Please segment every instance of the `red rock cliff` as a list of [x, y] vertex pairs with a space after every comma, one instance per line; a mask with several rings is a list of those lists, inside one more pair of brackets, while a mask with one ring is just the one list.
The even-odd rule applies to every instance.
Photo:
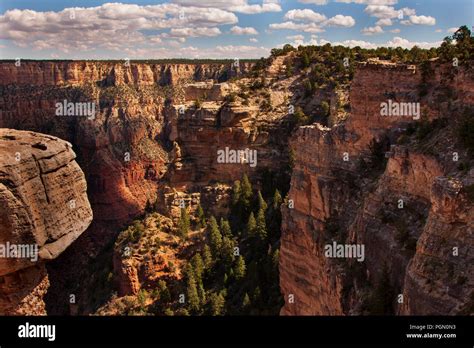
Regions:
[[[285, 315], [332, 315], [373, 313], [370, 303], [384, 267], [388, 268], [389, 284], [393, 292], [390, 299], [395, 314], [454, 314], [472, 312], [473, 264], [474, 251], [472, 238], [474, 215], [473, 202], [467, 197], [467, 189], [474, 181], [474, 171], [460, 171], [452, 158], [454, 151], [466, 162], [473, 160], [455, 138], [460, 110], [473, 102], [474, 79], [472, 69], [460, 69], [453, 72], [450, 67], [433, 64], [433, 71], [428, 78], [417, 68], [373, 63], [362, 65], [357, 69], [350, 91], [351, 112], [347, 121], [330, 129], [315, 125], [300, 128], [290, 141], [296, 157], [288, 198], [294, 202], [294, 207], [286, 206], [282, 208], [283, 215], [280, 262], [280, 285], [285, 298], [285, 304], [281, 312]], [[422, 141], [411, 136], [399, 137], [413, 120], [405, 117], [380, 117], [380, 103], [389, 100], [421, 103], [422, 119], [440, 119], [437, 124], [446, 123], [437, 130], [436, 126]], [[365, 261], [359, 262], [348, 259], [341, 261], [325, 257], [323, 247], [334, 242], [365, 245]], [[425, 78], [429, 86], [422, 98], [417, 93]], [[455, 95], [453, 104], [446, 96], [448, 92]], [[379, 157], [374, 155], [379, 145]], [[397, 206], [401, 199], [404, 207]], [[459, 250], [457, 257], [452, 251]]]

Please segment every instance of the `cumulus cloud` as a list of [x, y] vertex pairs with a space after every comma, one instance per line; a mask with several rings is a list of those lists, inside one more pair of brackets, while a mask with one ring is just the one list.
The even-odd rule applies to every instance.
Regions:
[[406, 8], [402, 8], [401, 10], [404, 16], [409, 16], [414, 15], [416, 14], [416, 10], [414, 9], [408, 8], [404, 7]]
[[400, 33], [401, 30], [397, 28], [397, 29], [390, 30], [391, 33]]
[[339, 46], [354, 47], [358, 46], [362, 48], [370, 49], [374, 49], [378, 46], [374, 44], [366, 41], [360, 40], [349, 40], [341, 41], [331, 42], [327, 40], [321, 39], [319, 43], [322, 45], [329, 43], [334, 46]]
[[325, 15], [313, 11], [309, 9], [295, 9], [287, 12], [284, 17], [287, 21], [280, 23], [273, 23], [269, 25], [269, 29], [278, 29], [297, 30], [310, 33], [315, 33], [324, 32], [323, 27], [328, 26], [351, 27], [355, 25], [355, 20], [351, 16], [337, 15], [328, 19]]
[[389, 26], [393, 25], [392, 20], [388, 18], [382, 18], [384, 19], [379, 19], [375, 24], [378, 26]]
[[[454, 27], [450, 28], [446, 31], [449, 33], [454, 33], [460, 28]], [[442, 32], [442, 30], [438, 31], [441, 32]]]
[[320, 26], [314, 23], [297, 23], [290, 21], [286, 21], [288, 22], [278, 23], [273, 23], [269, 25], [270, 30], [271, 29], [282, 30], [296, 30], [311, 33], [317, 33], [324, 32], [324, 29]]
[[217, 36], [221, 34], [221, 32], [219, 28], [210, 28], [202, 27], [200, 28], [174, 28], [170, 30], [170, 35], [176, 37], [212, 37]]
[[257, 43], [258, 41], [258, 39], [254, 38], [250, 38], [249, 41], [253, 43]]
[[406, 48], [408, 49], [414, 47], [412, 46], [417, 46], [420, 48], [428, 49], [434, 47], [438, 47], [442, 43], [441, 41], [433, 42], [413, 42], [403, 38], [399, 37], [395, 37], [391, 40], [387, 41], [386, 46], [391, 47], [399, 47]]
[[335, 16], [324, 22], [324, 25], [331, 26], [351, 27], [355, 25], [355, 21], [353, 17], [349, 16], [345, 16], [339, 14]]
[[396, 18], [398, 17], [400, 12], [396, 10], [395, 9], [395, 8], [391, 6], [381, 5], [370, 5], [365, 8], [364, 12], [365, 12], [371, 16], [379, 18], [386, 18], [384, 19]]
[[190, 6], [208, 8], [217, 8], [234, 12], [249, 14], [255, 14], [267, 12], [279, 12], [282, 10], [280, 5], [278, 1], [274, 0], [265, 0], [260, 4], [249, 4], [247, 0], [211, 0], [207, 1], [197, 0], [173, 0], [173, 4], [174, 3], [184, 6]]
[[428, 49], [432, 47], [438, 47], [441, 43], [441, 41], [433, 42], [420, 42], [410, 41], [406, 39], [399, 37], [394, 37], [393, 39], [381, 44], [375, 44], [367, 41], [359, 40], [351, 40], [339, 41], [333, 42], [322, 39], [320, 40], [319, 44], [322, 45], [329, 43], [334, 46], [339, 45], [350, 47], [360, 46], [361, 48], [374, 49], [378, 47], [400, 47], [409, 49], [415, 46], [422, 48]]
[[61, 11], [40, 12], [31, 10], [9, 10], [0, 16], [0, 39], [10, 40], [20, 47], [29, 47], [36, 50], [47, 49], [56, 49], [66, 52], [73, 50], [82, 50], [86, 51], [101, 48], [113, 50], [122, 50], [127, 47], [136, 47], [140, 44], [147, 44], [148, 38], [143, 32], [150, 30], [163, 30], [170, 29], [170, 36], [174, 37], [214, 36], [219, 35], [220, 31], [216, 26], [237, 23], [238, 19], [234, 13], [218, 8], [184, 7], [174, 4], [166, 4], [142, 6], [138, 5], [115, 3], [107, 3], [100, 6], [85, 8], [67, 8]]
[[285, 37], [290, 40], [304, 40], [304, 36], [302, 35], [292, 35]]
[[427, 25], [431, 26], [436, 24], [436, 20], [434, 17], [421, 15], [421, 16], [412, 15], [411, 17], [410, 15], [408, 20], [401, 21], [402, 24], [409, 25], [413, 24], [416, 25]]
[[[254, 46], [238, 45], [226, 45], [224, 46], [216, 46], [216, 48], [210, 50], [206, 55], [212, 58], [213, 57], [221, 57], [230, 58], [235, 57], [248, 58], [252, 58], [264, 56], [269, 54], [269, 49], [262, 46], [258, 47]], [[213, 53], [214, 50], [217, 53]]]
[[381, 26], [376, 26], [372, 27], [367, 27], [362, 29], [361, 31], [363, 34], [364, 35], [374, 35], [384, 33], [384, 31]]
[[328, 0], [298, 0], [298, 2], [305, 4], [322, 5], [326, 5], [328, 2]]
[[336, 2], [345, 3], [354, 3], [358, 4], [375, 5], [392, 5], [397, 4], [398, 0], [336, 0]]
[[232, 34], [237, 35], [258, 35], [258, 31], [255, 28], [251, 27], [245, 27], [233, 26], [230, 30]]
[[296, 9], [288, 11], [285, 15], [283, 19], [289, 20], [304, 21], [317, 22], [321, 22], [325, 20], [326, 20], [326, 16], [323, 15], [313, 11], [314, 10], [306, 9]]

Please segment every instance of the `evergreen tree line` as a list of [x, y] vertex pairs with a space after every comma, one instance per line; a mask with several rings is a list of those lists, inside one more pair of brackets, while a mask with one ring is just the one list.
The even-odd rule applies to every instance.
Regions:
[[[161, 280], [157, 291], [159, 300], [156, 305], [156, 314], [177, 315], [240, 315], [244, 314], [261, 315], [278, 314], [283, 302], [280, 292], [278, 269], [280, 228], [281, 220], [280, 207], [282, 200], [280, 192], [276, 190], [271, 198], [265, 199], [260, 191], [255, 190], [245, 174], [240, 181], [236, 181], [233, 186], [231, 206], [229, 216], [217, 219], [213, 216], [206, 216], [202, 207], [198, 206], [195, 214], [196, 228], [205, 228], [206, 236], [205, 241], [200, 251], [196, 252], [184, 268], [183, 280], [171, 296], [165, 282]], [[190, 228], [190, 219], [187, 210], [183, 208], [178, 224], [178, 235], [185, 239]], [[185, 303], [180, 303], [178, 295], [184, 295]]]

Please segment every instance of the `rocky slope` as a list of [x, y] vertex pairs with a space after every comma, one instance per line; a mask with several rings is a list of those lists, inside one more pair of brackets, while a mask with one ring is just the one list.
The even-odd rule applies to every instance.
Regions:
[[[0, 241], [3, 251], [0, 260], [0, 314], [22, 314], [37, 315], [46, 314], [43, 298], [49, 286], [49, 281], [44, 261], [55, 259], [86, 230], [92, 220], [92, 212], [86, 193], [86, 183], [84, 175], [75, 160], [75, 155], [69, 143], [54, 137], [37, 133], [7, 129], [0, 129], [0, 204], [2, 208], [0, 214]], [[27, 254], [4, 256], [5, 249], [18, 248], [22, 246], [26, 248]]]
[[[473, 236], [474, 206], [467, 193], [474, 181], [474, 170], [466, 170], [474, 160], [458, 141], [457, 133], [463, 108], [472, 104], [474, 84], [472, 68], [452, 71], [451, 67], [432, 63], [433, 73], [428, 80], [416, 67], [373, 62], [361, 65], [356, 71], [350, 92], [351, 113], [347, 121], [330, 129], [316, 124], [300, 128], [290, 142], [296, 157], [288, 199], [294, 200], [294, 207], [283, 206], [283, 216], [280, 267], [280, 285], [285, 297], [285, 305], [281, 313], [287, 315], [378, 314], [376, 289], [383, 277], [383, 270], [387, 267], [388, 306], [393, 313], [422, 315], [467, 313], [472, 311], [473, 267]], [[423, 117], [419, 124], [409, 117], [381, 117], [381, 104], [389, 99], [405, 102], [420, 102]], [[348, 258], [340, 260], [327, 258], [323, 248], [335, 240], [339, 243], [365, 245], [365, 258], [363, 262]], [[426, 81], [428, 88], [424, 96], [419, 96], [420, 85]], [[415, 135], [406, 129], [420, 127]], [[460, 157], [453, 162], [453, 153]], [[454, 98], [446, 98], [446, 92]]]

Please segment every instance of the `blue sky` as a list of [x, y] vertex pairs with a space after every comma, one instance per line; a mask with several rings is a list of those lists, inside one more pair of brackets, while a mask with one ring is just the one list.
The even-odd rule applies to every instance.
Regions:
[[473, 26], [474, 6], [472, 0], [296, 0], [184, 0], [150, 1], [143, 0], [112, 2], [93, 0], [73, 0], [69, 1], [47, 0], [0, 0], [0, 58], [27, 58], [108, 59], [169, 58], [173, 57], [196, 58], [257, 58], [267, 55], [272, 48], [288, 43], [295, 44], [322, 44], [327, 43], [366, 47], [387, 46], [398, 46], [410, 48], [414, 45], [427, 48], [439, 45], [440, 41], [461, 25]]

